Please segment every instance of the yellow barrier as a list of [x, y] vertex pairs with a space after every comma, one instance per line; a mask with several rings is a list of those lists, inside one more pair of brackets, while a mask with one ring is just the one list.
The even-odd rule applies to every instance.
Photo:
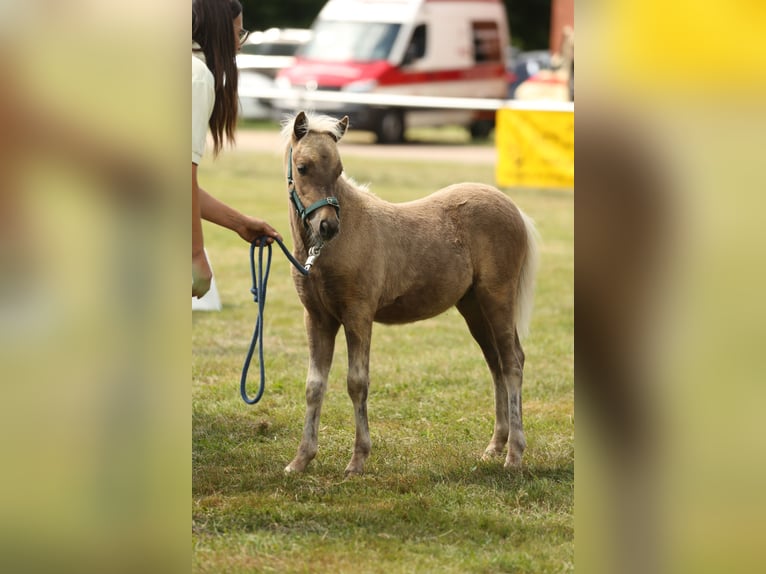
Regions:
[[574, 113], [570, 111], [554, 111], [507, 109], [499, 109], [496, 116], [495, 142], [497, 150], [496, 179], [500, 187], [539, 187], [574, 188]]

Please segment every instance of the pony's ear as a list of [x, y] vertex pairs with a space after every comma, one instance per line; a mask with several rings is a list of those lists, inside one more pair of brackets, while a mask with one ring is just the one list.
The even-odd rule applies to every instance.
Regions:
[[296, 116], [293, 123], [293, 133], [296, 141], [299, 140], [308, 133], [308, 122], [304, 111], [300, 111]]
[[333, 137], [337, 143], [346, 132], [348, 127], [349, 120], [348, 116], [344, 116], [341, 120], [338, 121], [336, 125], [338, 129], [338, 138]]

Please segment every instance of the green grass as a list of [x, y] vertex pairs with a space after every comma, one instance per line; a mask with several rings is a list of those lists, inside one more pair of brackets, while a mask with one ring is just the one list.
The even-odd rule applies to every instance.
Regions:
[[[491, 435], [494, 411], [492, 386], [486, 366], [460, 315], [454, 309], [429, 321], [398, 327], [375, 326], [371, 358], [371, 385], [368, 403], [373, 450], [362, 476], [344, 480], [343, 472], [351, 453], [354, 432], [352, 407], [345, 390], [346, 346], [341, 332], [322, 414], [319, 454], [303, 475], [285, 476], [282, 469], [294, 456], [302, 430], [307, 354], [301, 307], [291, 282], [288, 261], [275, 249], [265, 322], [266, 392], [260, 404], [248, 407], [239, 399], [238, 381], [257, 312], [250, 289], [248, 247], [232, 232], [205, 225], [206, 241], [224, 305], [223, 312], [193, 314], [193, 486], [192, 519], [193, 567], [194, 572], [348, 572], [361, 573], [566, 572], [574, 570], [573, 495], [574, 463], [573, 380], [573, 195], [568, 191], [508, 190], [516, 202], [536, 220], [543, 239], [535, 315], [525, 347], [524, 417], [528, 444], [522, 471], [504, 471], [501, 460], [483, 463], [479, 458]], [[229, 152], [199, 170], [204, 188], [242, 210], [266, 218], [288, 238], [287, 199], [280, 158], [275, 154]], [[373, 192], [394, 202], [420, 197], [444, 185], [464, 180], [494, 182], [492, 167], [344, 158], [345, 170], [358, 181], [371, 181]], [[257, 390], [257, 365], [252, 365], [251, 394]]]

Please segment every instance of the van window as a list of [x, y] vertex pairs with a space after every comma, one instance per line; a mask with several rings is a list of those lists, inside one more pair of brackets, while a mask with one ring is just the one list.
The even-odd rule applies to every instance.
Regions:
[[307, 58], [338, 62], [347, 61], [356, 61], [361, 62], [387, 59], [400, 28], [400, 24], [371, 22], [359, 22], [318, 20], [314, 26], [312, 39], [298, 51], [299, 55]]
[[427, 37], [427, 30], [425, 24], [419, 24], [414, 30], [409, 44], [405, 52], [403, 63], [405, 65], [411, 64], [415, 61], [424, 57], [426, 53]]
[[262, 42], [260, 43], [252, 43], [241, 46], [240, 51], [241, 53], [246, 54], [268, 56], [293, 56], [301, 44], [294, 43]]
[[497, 23], [492, 21], [478, 21], [472, 23], [473, 42], [474, 50], [474, 58], [476, 63], [502, 63], [502, 50], [499, 31]]

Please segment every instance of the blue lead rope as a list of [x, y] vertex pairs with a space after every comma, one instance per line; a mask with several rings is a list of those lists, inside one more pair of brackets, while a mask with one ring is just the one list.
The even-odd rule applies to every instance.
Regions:
[[[263, 326], [267, 284], [270, 271], [272, 255], [272, 245], [266, 241], [273, 238], [280, 247], [288, 259], [302, 275], [308, 275], [308, 269], [295, 259], [285, 246], [283, 242], [277, 238], [264, 236], [258, 239], [259, 247], [257, 273], [256, 275], [255, 255], [256, 242], [251, 243], [250, 252], [250, 263], [252, 283], [251, 293], [253, 294], [254, 300], [258, 305], [258, 314], [252, 339], [242, 370], [240, 385], [241, 395], [246, 404], [257, 404], [262, 397], [265, 387], [265, 371], [263, 353]], [[248, 396], [246, 388], [247, 375], [256, 344], [258, 344], [260, 373], [260, 383], [257, 395], [252, 399]], [[268, 255], [264, 274], [263, 261], [263, 252], [265, 247], [268, 248]]]

